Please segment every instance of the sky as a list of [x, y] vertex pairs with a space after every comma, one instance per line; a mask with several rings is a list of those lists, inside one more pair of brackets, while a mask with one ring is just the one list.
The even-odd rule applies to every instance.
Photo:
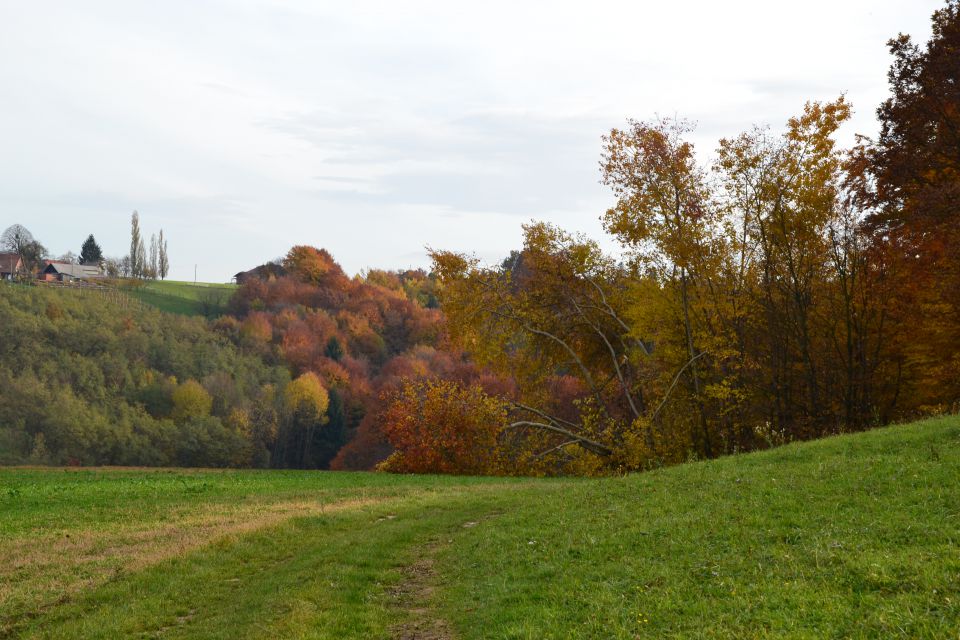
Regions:
[[174, 279], [220, 282], [304, 243], [328, 249], [348, 272], [428, 266], [425, 246], [468, 252], [492, 263], [521, 244], [522, 224], [536, 218], [601, 239], [600, 217], [613, 198], [598, 178], [603, 134], [632, 118], [681, 117], [697, 122], [694, 142], [706, 162], [719, 140], [763, 123], [779, 128], [809, 100], [827, 101], [845, 93], [856, 111], [840, 142], [876, 133], [875, 107], [887, 96], [888, 39], [903, 31], [923, 43], [930, 35], [930, 16], [944, 0], [677, 0], [672, 2], [452, 1], [167, 0], [163, 2], [0, 0], [0, 227], [22, 223], [55, 255], [78, 250], [91, 232], [111, 257], [128, 253], [130, 212], [138, 210], [145, 235], [165, 230]]

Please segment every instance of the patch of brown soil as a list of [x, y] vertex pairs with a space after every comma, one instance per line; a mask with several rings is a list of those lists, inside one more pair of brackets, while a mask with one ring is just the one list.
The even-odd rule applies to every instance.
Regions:
[[403, 569], [403, 577], [399, 584], [392, 588], [389, 593], [392, 605], [405, 612], [406, 620], [391, 629], [391, 637], [395, 640], [453, 640], [455, 634], [447, 621], [441, 618], [431, 609], [430, 601], [434, 592], [437, 577], [433, 557], [440, 545], [436, 540], [422, 549], [422, 555], [418, 560]]

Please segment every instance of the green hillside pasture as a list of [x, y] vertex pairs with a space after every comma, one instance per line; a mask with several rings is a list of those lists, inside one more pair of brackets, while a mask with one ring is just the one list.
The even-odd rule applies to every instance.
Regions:
[[170, 281], [148, 281], [127, 289], [132, 296], [163, 311], [185, 315], [199, 315], [213, 317], [222, 314], [227, 303], [236, 289], [236, 284], [199, 283]]
[[0, 638], [532, 638], [957, 638], [960, 623], [960, 419], [949, 417], [619, 478], [588, 480], [489, 479], [311, 472], [0, 469]]

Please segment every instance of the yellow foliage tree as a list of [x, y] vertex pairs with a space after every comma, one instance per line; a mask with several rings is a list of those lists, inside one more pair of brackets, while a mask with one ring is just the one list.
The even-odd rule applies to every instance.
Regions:
[[327, 412], [329, 405], [329, 395], [318, 376], [309, 370], [288, 384], [284, 393], [284, 399], [287, 411], [286, 425], [289, 429], [282, 443], [285, 447], [293, 439], [294, 449], [290, 451], [284, 451], [282, 455], [295, 456], [301, 466], [307, 467], [310, 457], [310, 450], [316, 428], [328, 422]]
[[200, 383], [191, 379], [179, 385], [173, 392], [172, 396], [173, 408], [171, 416], [176, 422], [182, 422], [194, 417], [204, 417], [210, 414], [213, 401], [212, 397]]

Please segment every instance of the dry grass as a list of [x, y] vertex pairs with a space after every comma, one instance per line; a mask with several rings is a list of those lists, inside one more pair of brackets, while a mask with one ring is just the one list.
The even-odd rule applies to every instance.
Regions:
[[[355, 498], [334, 502], [324, 502], [299, 499], [274, 502], [241, 502], [230, 504], [199, 504], [166, 514], [162, 522], [132, 519], [110, 529], [76, 529], [38, 533], [27, 538], [0, 540], [0, 556], [6, 560], [0, 564], [0, 611], [13, 613], [17, 617], [66, 601], [81, 592], [105, 583], [119, 575], [137, 571], [171, 558], [185, 555], [205, 546], [279, 524], [289, 519], [359, 509], [384, 502], [386, 498]], [[12, 621], [0, 614], [0, 637]]]

